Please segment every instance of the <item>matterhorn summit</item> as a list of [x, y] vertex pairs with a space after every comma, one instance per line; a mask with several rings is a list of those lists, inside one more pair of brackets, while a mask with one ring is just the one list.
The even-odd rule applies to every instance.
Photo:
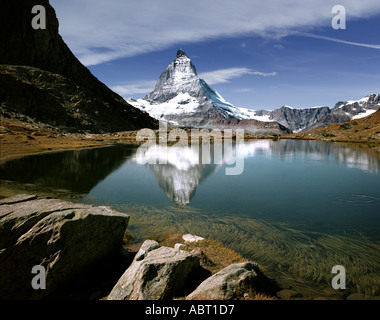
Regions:
[[181, 94], [185, 94], [186, 93], [193, 97], [197, 97], [202, 92], [199, 83], [199, 79], [197, 75], [195, 67], [190, 59], [182, 49], [179, 49], [175, 60], [173, 60], [159, 78], [156, 84], [154, 91], [147, 95], [144, 99], [157, 104], [167, 102]]
[[127, 101], [134, 106], [149, 113], [153, 117], [161, 121], [165, 121], [172, 125], [177, 126], [195, 128], [220, 129], [245, 129], [247, 132], [261, 134], [281, 134], [288, 133], [289, 130], [275, 122], [266, 122], [258, 121], [253, 118], [253, 110], [239, 108], [228, 102], [215, 90], [208, 85], [204, 80], [199, 78], [195, 67], [191, 60], [183, 50], [179, 49], [174, 60], [168, 66], [160, 76], [153, 91], [147, 95], [142, 99], [128, 99]]

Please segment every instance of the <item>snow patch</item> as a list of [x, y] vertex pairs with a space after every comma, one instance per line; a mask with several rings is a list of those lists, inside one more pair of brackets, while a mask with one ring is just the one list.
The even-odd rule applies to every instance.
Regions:
[[127, 102], [139, 109], [148, 112], [149, 115], [159, 120], [164, 119], [166, 115], [181, 114], [186, 114], [194, 112], [199, 106], [199, 102], [193, 97], [192, 97], [187, 93], [181, 93], [172, 99], [160, 104], [155, 104], [143, 99], [138, 99], [136, 100], [132, 99], [128, 99]]
[[346, 104], [352, 104], [359, 103], [357, 104], [361, 105], [368, 102], [369, 98], [369, 96], [365, 97], [359, 100], [352, 100], [346, 101], [345, 105]]
[[360, 113], [353, 117], [352, 116], [352, 120], [354, 120], [358, 119], [363, 118], [372, 114], [376, 112], [378, 110], [367, 110], [364, 112]]
[[308, 109], [313, 109], [326, 108], [326, 106], [316, 106], [307, 108]]

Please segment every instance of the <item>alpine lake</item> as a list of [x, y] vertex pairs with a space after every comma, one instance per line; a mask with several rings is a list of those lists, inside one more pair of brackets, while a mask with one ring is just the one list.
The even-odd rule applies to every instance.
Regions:
[[[136, 242], [170, 233], [189, 233], [216, 240], [237, 251], [246, 258], [262, 265], [269, 276], [277, 281], [282, 288], [295, 290], [303, 298], [319, 298], [332, 299], [357, 293], [371, 297], [380, 295], [380, 154], [367, 145], [298, 140], [252, 140], [233, 148], [228, 158], [225, 153], [222, 161], [215, 161], [214, 149], [211, 143], [208, 164], [202, 156], [206, 151], [187, 146], [166, 148], [151, 147], [141, 151], [138, 146], [122, 145], [33, 155], [0, 163], [1, 183], [1, 196], [10, 196], [17, 193], [28, 193], [99, 205], [106, 205], [131, 216], [128, 228]], [[332, 289], [333, 269], [336, 265], [344, 266], [346, 273], [346, 289]], [[243, 166], [240, 174], [228, 175], [226, 170], [238, 164]]]

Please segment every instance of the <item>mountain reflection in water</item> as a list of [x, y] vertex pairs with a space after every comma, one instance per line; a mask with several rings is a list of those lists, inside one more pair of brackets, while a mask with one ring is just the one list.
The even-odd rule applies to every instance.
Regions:
[[[230, 163], [228, 158], [223, 158], [223, 164], [214, 164], [214, 149], [211, 144], [210, 151], [210, 164], [202, 164], [202, 148], [180, 147], [162, 147], [158, 145], [154, 145], [146, 150], [145, 153], [136, 154], [131, 161], [144, 164], [153, 172], [159, 186], [174, 203], [180, 205], [187, 205], [195, 194], [197, 186], [228, 163]], [[374, 173], [379, 172], [380, 164], [380, 158], [378, 153], [366, 148], [360, 150], [352, 146], [316, 141], [305, 141], [283, 140], [279, 141], [265, 140], [248, 141], [238, 147], [234, 146], [232, 154], [238, 158], [249, 158], [254, 157], [259, 154], [265, 157], [271, 157], [276, 154], [282, 161], [296, 161], [302, 158], [306, 158], [312, 161], [320, 161], [329, 159], [350, 168], [355, 168]]]
[[180, 147], [175, 146], [171, 147], [164, 147], [157, 145], [149, 147], [144, 153], [137, 153], [133, 161], [140, 163], [144, 163], [154, 174], [159, 186], [174, 203], [180, 205], [185, 205], [189, 203], [191, 199], [195, 194], [197, 186], [204, 181], [223, 165], [214, 163], [214, 148], [209, 145], [209, 164], [202, 164], [202, 148]]

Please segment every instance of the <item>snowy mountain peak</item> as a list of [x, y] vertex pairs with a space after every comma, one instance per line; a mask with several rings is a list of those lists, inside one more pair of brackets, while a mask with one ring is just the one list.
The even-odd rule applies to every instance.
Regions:
[[177, 51], [176, 58], [187, 57], [188, 59], [188, 57], [185, 52], [181, 49], [180, 49]]
[[[233, 118], [242, 119], [246, 117], [240, 115], [241, 110], [225, 100], [219, 93], [208, 85], [204, 80], [199, 78], [197, 74], [196, 69], [191, 60], [182, 49], [179, 49], [174, 60], [170, 63], [166, 69], [161, 75], [155, 87], [154, 91], [147, 95], [144, 99], [145, 101], [138, 101], [141, 103], [140, 108], [144, 105], [144, 110], [148, 111], [153, 116], [159, 114], [163, 116], [181, 113], [195, 112], [196, 110], [204, 112], [210, 109], [214, 109], [220, 113], [224, 118]], [[146, 100], [155, 108], [154, 113], [150, 112], [151, 108], [148, 107]], [[172, 107], [173, 103], [178, 105]], [[183, 99], [186, 95], [188, 99]], [[178, 110], [180, 112], [173, 112]]]
[[160, 76], [153, 91], [143, 99], [153, 103], [164, 103], [174, 98], [181, 93], [188, 93], [192, 96], [198, 96], [200, 91], [199, 80], [195, 67], [184, 51], [180, 48], [177, 52], [176, 58], [172, 61]]
[[[197, 75], [196, 69], [191, 60], [183, 50], [179, 49], [176, 54], [176, 58], [171, 62], [160, 76], [153, 91], [141, 99], [136, 100], [132, 99], [128, 100], [129, 103], [138, 108], [147, 112], [156, 119], [166, 121], [172, 124], [187, 127], [210, 128], [243, 128], [250, 132], [261, 132], [266, 134], [268, 132], [282, 133], [289, 130], [280, 126], [269, 119], [267, 115], [262, 116], [257, 114], [252, 110], [242, 108], [238, 108], [225, 100], [220, 94]], [[260, 123], [256, 120], [262, 120], [266, 122], [272, 122], [272, 124]]]

